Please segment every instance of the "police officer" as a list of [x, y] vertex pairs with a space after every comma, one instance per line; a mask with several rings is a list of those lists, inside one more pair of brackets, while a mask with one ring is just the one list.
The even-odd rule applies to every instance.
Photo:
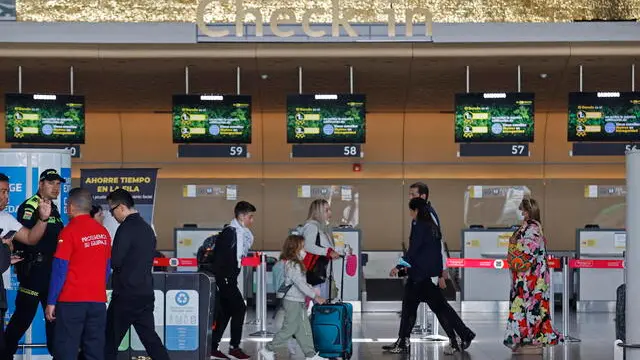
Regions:
[[[59, 235], [64, 226], [58, 208], [52, 201], [58, 198], [60, 191], [60, 184], [66, 181], [53, 169], [47, 169], [40, 174], [38, 190], [37, 194], [24, 201], [18, 208], [17, 217], [19, 222], [25, 227], [31, 229], [40, 221], [48, 223], [43, 236], [36, 245], [30, 246], [15, 242], [15, 250], [22, 252], [23, 261], [15, 265], [16, 274], [20, 285], [15, 303], [15, 311], [6, 328], [5, 338], [6, 344], [2, 359], [12, 359], [17, 350], [19, 341], [31, 324], [37, 311], [38, 304], [40, 303], [44, 312], [47, 304], [48, 291], [52, 267], [53, 256], [56, 250]], [[46, 327], [47, 347], [50, 354], [54, 354], [53, 343], [53, 335], [54, 323], [46, 321]], [[42, 200], [51, 202], [51, 209], [50, 216], [46, 219], [41, 219], [37, 207]]]

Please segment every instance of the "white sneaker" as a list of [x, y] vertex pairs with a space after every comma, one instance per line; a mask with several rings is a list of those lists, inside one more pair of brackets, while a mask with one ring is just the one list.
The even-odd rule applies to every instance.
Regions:
[[275, 353], [272, 351], [270, 351], [265, 348], [264, 348], [259, 351], [259, 355], [262, 356], [260, 357], [266, 360], [275, 360]]
[[445, 346], [444, 350], [444, 354], [447, 355], [453, 355], [459, 352], [459, 349], [458, 349], [454, 347], [450, 344], [449, 344]]
[[306, 360], [327, 360], [327, 359], [322, 357], [317, 353], [312, 357], [307, 357]]
[[289, 352], [290, 357], [295, 357], [297, 353], [296, 348], [297, 350], [297, 343], [295, 340], [291, 339], [288, 343], [287, 345], [288, 349], [288, 354]]

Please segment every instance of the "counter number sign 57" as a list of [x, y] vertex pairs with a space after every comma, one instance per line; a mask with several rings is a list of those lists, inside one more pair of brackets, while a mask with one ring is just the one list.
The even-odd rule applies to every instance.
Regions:
[[521, 144], [515, 144], [511, 146], [511, 153], [514, 155], [523, 155], [526, 148], [526, 146]]

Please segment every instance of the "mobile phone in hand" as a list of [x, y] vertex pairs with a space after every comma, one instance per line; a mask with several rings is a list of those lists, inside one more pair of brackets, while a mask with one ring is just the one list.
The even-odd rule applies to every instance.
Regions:
[[17, 231], [13, 230], [9, 231], [2, 237], [2, 239], [6, 240], [10, 239], [15, 235]]

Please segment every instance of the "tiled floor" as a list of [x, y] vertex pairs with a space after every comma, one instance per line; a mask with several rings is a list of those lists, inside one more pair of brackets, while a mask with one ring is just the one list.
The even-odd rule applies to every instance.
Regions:
[[[510, 350], [502, 345], [506, 314], [482, 313], [462, 313], [462, 319], [477, 333], [477, 338], [465, 354], [459, 354], [455, 356], [445, 356], [442, 351], [445, 342], [434, 343], [415, 338], [412, 344], [412, 352], [409, 356], [387, 355], [382, 353], [380, 347], [385, 343], [394, 340], [399, 322], [399, 317], [395, 314], [369, 314], [354, 314], [354, 355], [352, 359], [462, 359], [489, 360], [520, 359], [540, 359], [540, 356], [511, 356]], [[613, 314], [603, 313], [581, 313], [576, 316], [572, 314], [570, 322], [573, 336], [583, 341], [549, 348], [542, 358], [557, 360], [579, 359], [586, 360], [598, 360], [613, 359], [614, 327]], [[257, 330], [255, 326], [247, 325], [244, 333], [246, 338], [243, 342], [243, 348], [257, 359], [257, 353], [267, 340], [263, 338], [252, 338], [247, 335]], [[279, 359], [289, 359], [286, 348], [278, 351]], [[561, 314], [557, 313], [556, 325], [561, 329]], [[222, 350], [226, 349], [227, 344], [221, 344]], [[305, 359], [301, 355], [293, 359]], [[268, 330], [274, 330], [270, 323]], [[252, 318], [252, 314], [248, 314], [248, 319]]]

